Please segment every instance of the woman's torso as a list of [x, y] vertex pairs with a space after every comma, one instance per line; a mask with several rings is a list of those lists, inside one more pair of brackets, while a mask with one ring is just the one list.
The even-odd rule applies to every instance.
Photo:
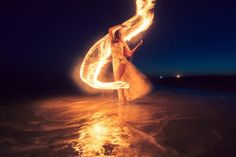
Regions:
[[112, 43], [111, 48], [112, 53], [112, 57], [116, 59], [125, 59], [124, 52], [123, 44], [121, 43]]

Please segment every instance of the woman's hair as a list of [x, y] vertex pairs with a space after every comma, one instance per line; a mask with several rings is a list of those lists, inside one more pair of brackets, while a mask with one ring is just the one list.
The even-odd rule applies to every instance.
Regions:
[[121, 32], [122, 31], [119, 30], [115, 31], [115, 32], [113, 36], [113, 42], [117, 42], [121, 40]]

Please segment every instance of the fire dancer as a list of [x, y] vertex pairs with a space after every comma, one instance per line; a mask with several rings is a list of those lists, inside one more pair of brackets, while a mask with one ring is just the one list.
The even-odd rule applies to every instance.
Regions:
[[[116, 25], [118, 26], [114, 26], [109, 29], [109, 35], [111, 43], [112, 57], [113, 73], [115, 82], [116, 81], [120, 81], [124, 73], [128, 62], [130, 62], [126, 59], [132, 57], [136, 50], [141, 46], [142, 46], [143, 42], [142, 40], [131, 50], [128, 45], [126, 41], [123, 38], [121, 31], [122, 25]], [[118, 89], [117, 91], [120, 104], [126, 104], [127, 99], [124, 90], [126, 89]]]

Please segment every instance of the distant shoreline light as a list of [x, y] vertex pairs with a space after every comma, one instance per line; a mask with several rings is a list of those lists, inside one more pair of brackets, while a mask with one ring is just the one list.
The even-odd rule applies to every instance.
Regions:
[[178, 75], [177, 73], [176, 78], [178, 78], [178, 79], [182, 77], [179, 73]]

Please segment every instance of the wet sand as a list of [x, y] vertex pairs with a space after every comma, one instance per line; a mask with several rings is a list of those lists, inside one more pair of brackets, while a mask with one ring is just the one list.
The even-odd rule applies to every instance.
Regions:
[[188, 90], [162, 91], [158, 91], [146, 97], [123, 106], [118, 105], [115, 97], [111, 96], [83, 96], [78, 97], [74, 96], [57, 97], [21, 103], [20, 101], [8, 106], [1, 106], [0, 111], [0, 148], [1, 156], [6, 157], [26, 157], [30, 156], [39, 157], [62, 157], [87, 156], [142, 157], [193, 157], [201, 156], [205, 157], [232, 156], [236, 154], [235, 144], [236, 138], [235, 134], [236, 130], [236, 99], [234, 94], [196, 92]]

